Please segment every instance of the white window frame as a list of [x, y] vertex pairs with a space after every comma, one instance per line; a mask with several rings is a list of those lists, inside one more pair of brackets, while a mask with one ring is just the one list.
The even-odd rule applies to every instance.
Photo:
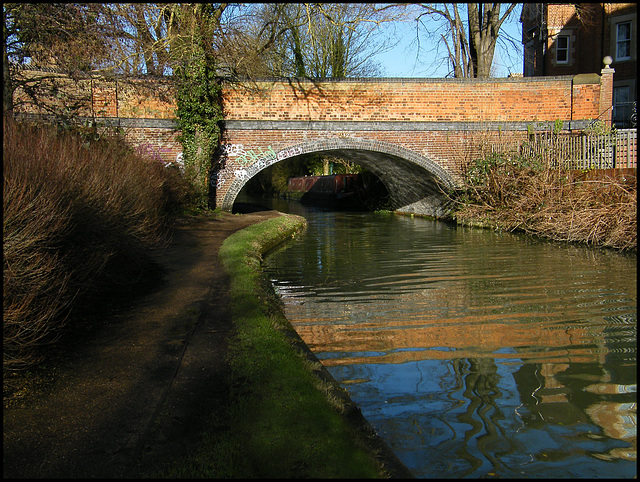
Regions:
[[[631, 53], [632, 31], [632, 21], [625, 21], [616, 23], [615, 28], [616, 37], [615, 38], [615, 46], [616, 60], [618, 61], [631, 59]], [[623, 25], [628, 25], [628, 37], [621, 40], [619, 37], [620, 27]], [[619, 50], [620, 46], [623, 42], [628, 45], [627, 51], [629, 55], [623, 56], [619, 56]]]
[[[558, 35], [556, 36], [555, 43], [555, 58], [556, 64], [563, 65], [569, 64], [570, 54], [571, 40], [571, 36], [566, 34]], [[561, 38], [566, 39], [566, 48], [559, 48], [559, 42]], [[559, 60], [559, 52], [565, 52], [566, 56], [565, 60]]]
[[[613, 56], [614, 62], [613, 66], [615, 69], [615, 62], [632, 62], [636, 60], [637, 56], [637, 19], [635, 14], [627, 14], [625, 15], [612, 16], [610, 19], [609, 42], [609, 55]], [[620, 58], [617, 56], [618, 52], [617, 37], [619, 24], [630, 23], [631, 27], [630, 36], [631, 34], [630, 51], [630, 57]]]

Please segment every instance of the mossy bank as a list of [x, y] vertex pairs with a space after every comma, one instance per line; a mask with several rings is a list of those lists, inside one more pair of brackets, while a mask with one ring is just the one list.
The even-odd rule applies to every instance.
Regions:
[[287, 215], [265, 221], [236, 233], [225, 240], [218, 255], [230, 278], [232, 314], [236, 332], [229, 339], [231, 396], [227, 405], [215, 411], [197, 452], [173, 465], [161, 476], [178, 477], [213, 477], [344, 478], [411, 477], [410, 473], [376, 435], [353, 403], [303, 343], [284, 316], [279, 299], [261, 272], [262, 255], [299, 232], [307, 225], [303, 217]]

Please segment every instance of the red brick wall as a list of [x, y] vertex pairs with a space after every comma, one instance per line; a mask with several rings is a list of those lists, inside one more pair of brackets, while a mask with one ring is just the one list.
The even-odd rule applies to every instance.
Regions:
[[[610, 66], [616, 70], [615, 79], [617, 81], [637, 78], [637, 3], [605, 3], [604, 7], [607, 17], [607, 22], [605, 23], [603, 35], [604, 39], [604, 47], [605, 55], [611, 55], [615, 62]], [[630, 60], [620, 61], [615, 60], [615, 34], [612, 30], [612, 24], [622, 16], [631, 15], [636, 15], [636, 20], [634, 21], [631, 58]]]
[[178, 140], [179, 132], [173, 129], [159, 128], [148, 128], [150, 127], [138, 128], [128, 127], [123, 129], [125, 138], [132, 145], [137, 147], [139, 151], [145, 154], [150, 158], [156, 160], [161, 160], [165, 163], [175, 161], [177, 157], [182, 151], [182, 146]]
[[[549, 76], [568, 75], [574, 75], [580, 73], [598, 72], [603, 67], [602, 60], [604, 56], [602, 40], [603, 18], [603, 4], [591, 3], [579, 4], [579, 9], [573, 4], [547, 4], [547, 29], [548, 29], [546, 62], [544, 74]], [[556, 64], [555, 34], [570, 35], [570, 48], [568, 64]]]
[[250, 93], [224, 88], [224, 105], [225, 119], [232, 120], [361, 121], [486, 122], [535, 122], [561, 120], [565, 121], [594, 118], [599, 115], [600, 84], [572, 85], [572, 77], [512, 79], [429, 81], [404, 82], [322, 83], [315, 86], [309, 82], [294, 86], [284, 83], [260, 83], [261, 93]]
[[94, 117], [118, 117], [117, 94], [117, 84], [114, 82], [108, 82], [96, 80], [92, 82], [92, 112]]
[[[76, 114], [89, 120], [103, 118], [128, 120], [135, 119], [175, 119], [175, 103], [170, 79], [135, 79], [119, 80], [100, 77], [72, 79], [64, 75], [24, 70], [20, 74], [25, 78], [36, 78], [44, 75], [51, 77], [44, 80], [44, 91], [59, 92], [63, 94], [47, 98], [47, 104], [62, 110], [65, 105], [79, 107]], [[183, 150], [177, 139], [179, 133], [170, 127], [131, 127], [124, 121], [119, 124], [127, 141], [150, 157], [168, 162], [175, 161], [177, 155]], [[13, 95], [17, 113], [36, 114], [48, 114], [47, 110], [28, 102], [28, 97], [18, 89]]]
[[610, 128], [612, 124], [612, 112], [611, 110], [613, 102], [613, 91], [614, 69], [607, 68], [602, 70], [601, 81], [599, 92], [599, 99], [598, 112], [600, 112], [600, 119], [604, 121]]
[[138, 80], [134, 79], [126, 82], [118, 82], [118, 97], [117, 101], [119, 116], [125, 118], [175, 119], [175, 102], [175, 97], [170, 80], [161, 79], [150, 81]]
[[[613, 32], [613, 24], [623, 16], [637, 17], [637, 3], [597, 3], [563, 4], [546, 3], [548, 4], [524, 4], [522, 21], [524, 40], [529, 40], [528, 31], [543, 28], [544, 32], [537, 32], [535, 38], [536, 63], [534, 76], [544, 76], [576, 75], [582, 73], [598, 73], [603, 67], [603, 58], [608, 55], [614, 58], [612, 66], [616, 71], [616, 81], [635, 79], [637, 75], [636, 33], [632, 39], [632, 59], [616, 62], [615, 55], [615, 40], [612, 36]], [[570, 35], [569, 63], [565, 64], [556, 63], [555, 39], [557, 34]], [[544, 18], [540, 18], [539, 5], [542, 5], [542, 14]], [[637, 32], [637, 20], [633, 20], [636, 26], [632, 29]], [[543, 42], [545, 52], [543, 60]]]

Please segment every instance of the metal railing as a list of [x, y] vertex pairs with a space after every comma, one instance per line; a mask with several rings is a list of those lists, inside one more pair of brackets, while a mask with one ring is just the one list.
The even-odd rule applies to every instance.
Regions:
[[637, 168], [637, 129], [621, 129], [609, 134], [556, 134], [548, 132], [533, 134], [528, 141], [523, 143], [520, 148], [520, 154], [524, 156], [537, 157], [549, 165], [571, 169], [584, 169]]
[[612, 113], [613, 123], [617, 129], [621, 129], [636, 128], [637, 126], [636, 101], [628, 102], [618, 104], [613, 106], [613, 115]]

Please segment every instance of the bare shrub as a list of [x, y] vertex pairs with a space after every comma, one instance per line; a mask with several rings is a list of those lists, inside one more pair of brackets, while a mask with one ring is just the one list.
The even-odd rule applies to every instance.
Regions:
[[61, 326], [65, 323], [72, 308], [100, 294], [103, 289], [116, 285], [125, 288], [140, 279], [149, 263], [148, 251], [163, 242], [186, 189], [177, 175], [136, 155], [120, 143], [113, 141], [89, 142], [77, 135], [57, 132], [54, 127], [20, 125], [5, 117], [3, 127], [3, 371], [25, 368], [38, 361], [38, 348], [55, 340]]
[[512, 231], [516, 230], [560, 241], [578, 242], [624, 250], [637, 250], [637, 187], [635, 177], [628, 179], [605, 178], [601, 180], [584, 180], [580, 171], [567, 170], [536, 159], [502, 154], [483, 158], [471, 164], [465, 175], [465, 187], [458, 198], [459, 208], [455, 216], [462, 224], [482, 224]]

